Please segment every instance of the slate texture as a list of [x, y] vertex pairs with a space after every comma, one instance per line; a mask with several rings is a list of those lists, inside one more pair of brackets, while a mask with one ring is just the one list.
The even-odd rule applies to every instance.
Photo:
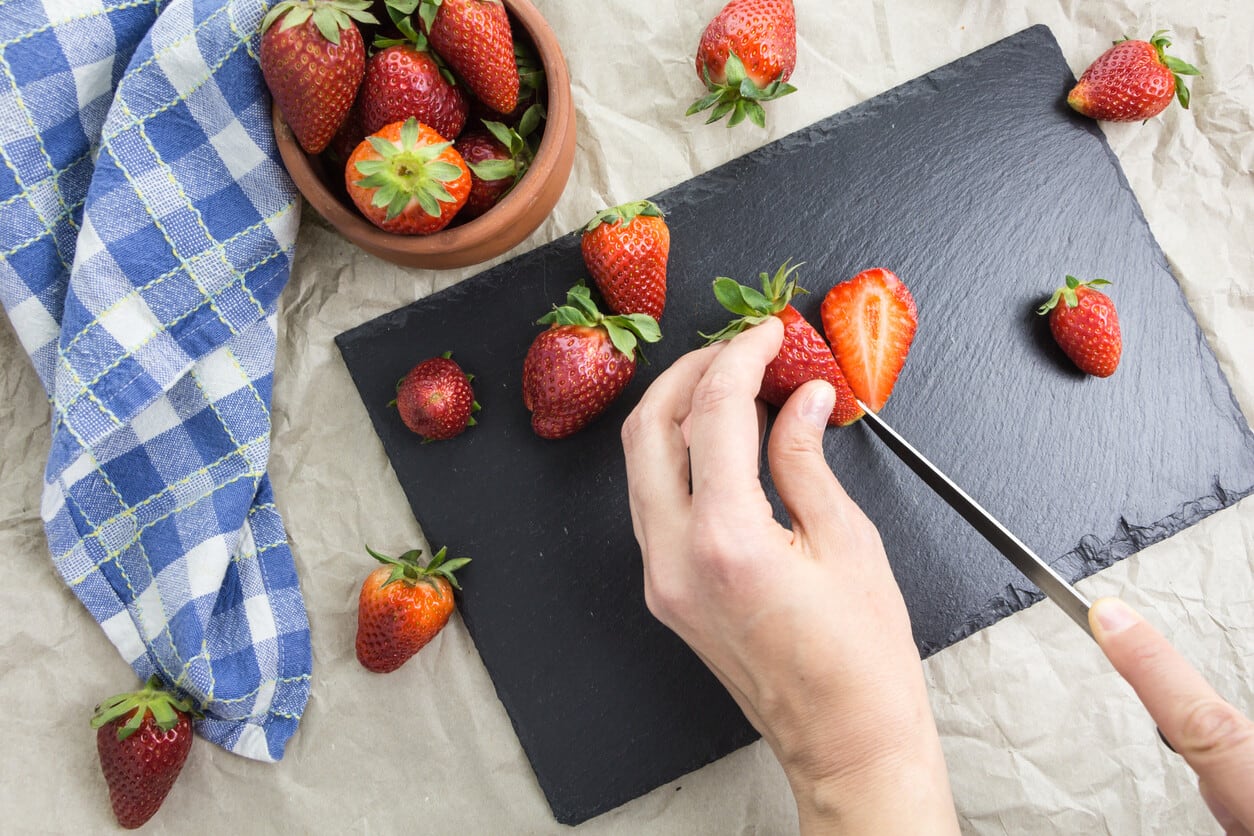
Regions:
[[[521, 400], [519, 373], [538, 318], [585, 274], [575, 233], [341, 335], [336, 341], [429, 543], [476, 559], [462, 574], [464, 618], [558, 821], [577, 824], [753, 741], [755, 733], [717, 682], [679, 640], [653, 620], [644, 606], [639, 555], [629, 523], [619, 427], [652, 378], [727, 319], [710, 292], [711, 278], [726, 274], [747, 282], [788, 258], [802, 261], [800, 311], [816, 323], [824, 291], [871, 265], [891, 267], [910, 286], [920, 309], [919, 336], [883, 417], [1065, 576], [1082, 578], [1254, 492], [1254, 438], [1099, 128], [1066, 109], [1064, 98], [1074, 79], [1047, 27], [1033, 27], [655, 196], [672, 229], [671, 286], [661, 342], [618, 403], [588, 430], [566, 441], [535, 438]], [[1040, 593], [859, 425], [827, 432], [825, 454], [849, 492], [880, 528], [924, 657], [1040, 599]], [[1111, 279], [1126, 341], [1121, 368], [1107, 381], [1084, 377], [1060, 353], [1035, 309], [1068, 274]], [[476, 378], [481, 424], [452, 442], [421, 445], [387, 406], [397, 381], [416, 361], [449, 350]], [[784, 513], [767, 478], [765, 485], [781, 519]]]

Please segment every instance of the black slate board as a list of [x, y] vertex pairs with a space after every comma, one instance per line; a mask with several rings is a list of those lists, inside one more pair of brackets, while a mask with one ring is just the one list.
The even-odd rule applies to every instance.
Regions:
[[[665, 339], [618, 403], [592, 427], [569, 441], [545, 442], [532, 435], [520, 394], [519, 370], [539, 317], [585, 272], [573, 234], [339, 336], [337, 343], [429, 542], [476, 559], [463, 574], [462, 614], [558, 821], [572, 824], [597, 815], [750, 742], [756, 735], [724, 691], [685, 646], [652, 619], [644, 607], [639, 556], [630, 525], [618, 433], [622, 420], [656, 373], [726, 320], [708, 288], [716, 274], [752, 279], [789, 257], [805, 262], [800, 281], [814, 291], [797, 305], [814, 322], [825, 289], [868, 266], [889, 266], [911, 286], [920, 310], [920, 333], [884, 416], [1066, 576], [1077, 580], [1254, 492], [1254, 439], [1100, 130], [1063, 105], [1073, 77], [1047, 28], [1038, 25], [658, 195], [673, 234]], [[850, 493], [879, 526], [911, 614], [918, 647], [926, 656], [1040, 599], [1040, 594], [859, 426], [827, 432], [826, 455]], [[1114, 378], [1099, 381], [1077, 373], [1056, 348], [1034, 309], [1066, 273], [1111, 279], [1125, 334], [1124, 360]], [[483, 409], [478, 426], [453, 442], [420, 445], [387, 406], [395, 383], [414, 362], [448, 349], [473, 374]], [[1042, 641], [1076, 641], [1070, 631]]]

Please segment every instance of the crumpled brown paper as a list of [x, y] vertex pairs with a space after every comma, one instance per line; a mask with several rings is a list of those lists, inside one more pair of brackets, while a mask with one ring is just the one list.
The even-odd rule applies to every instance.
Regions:
[[[200, 744], [150, 831], [254, 832], [261, 822], [273, 832], [555, 833], [565, 829], [554, 822], [478, 656], [459, 619], [400, 672], [381, 677], [361, 670], [352, 652], [357, 589], [370, 564], [361, 543], [388, 550], [426, 545], [332, 342], [333, 335], [484, 269], [437, 272], [398, 268], [350, 246], [307, 208], [292, 278], [281, 300], [271, 474], [295, 553], [312, 627], [316, 676], [307, 713], [281, 764], [264, 766]], [[603, 206], [647, 196], [1035, 23], [1048, 23], [1077, 74], [1115, 38], [1171, 29], [1177, 55], [1201, 67], [1189, 113], [1175, 106], [1149, 123], [1103, 127], [1247, 416], [1254, 413], [1254, 338], [1254, 256], [1247, 239], [1254, 222], [1254, 83], [1254, 7], [1243, 0], [1163, 0], [1151, 10], [1131, 1], [1019, 3], [798, 0], [798, 93], [767, 105], [767, 128], [708, 126], [682, 112], [702, 92], [691, 63], [699, 34], [722, 0], [677, 4], [601, 0], [595, 4], [536, 0], [563, 45], [574, 83], [580, 145], [570, 183], [552, 215], [514, 254], [572, 231]], [[1183, 762], [1164, 748], [1131, 691], [1061, 613], [1046, 603], [1028, 608], [924, 662], [963, 829], [972, 833], [1218, 833]], [[0, 699], [6, 707], [5, 745], [0, 751], [0, 808], [13, 832], [107, 830], [113, 823], [87, 720], [95, 701], [133, 684], [133, 674], [51, 569], [37, 501], [49, 436], [47, 400], [7, 321], [0, 317], [0, 544], [11, 578], [0, 590]], [[1231, 701], [1254, 714], [1254, 500], [1248, 500], [1079, 584], [1088, 595], [1120, 594], [1147, 614]], [[797, 829], [789, 788], [769, 749], [759, 742], [577, 828], [586, 833], [787, 833]]]

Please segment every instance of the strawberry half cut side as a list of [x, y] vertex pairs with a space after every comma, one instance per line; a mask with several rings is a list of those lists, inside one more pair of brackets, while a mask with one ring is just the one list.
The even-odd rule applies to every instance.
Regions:
[[872, 410], [878, 412], [885, 404], [903, 367], [917, 329], [918, 317], [916, 304], [907, 287], [892, 271], [882, 268], [872, 268], [834, 286], [828, 293], [820, 307], [823, 327], [841, 369], [857, 397]]

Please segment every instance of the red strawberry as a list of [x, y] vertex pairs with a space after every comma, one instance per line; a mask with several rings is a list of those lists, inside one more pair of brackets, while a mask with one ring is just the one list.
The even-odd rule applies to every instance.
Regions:
[[446, 625], [455, 607], [453, 589], [461, 589], [454, 572], [470, 562], [469, 558], [445, 559], [447, 548], [440, 549], [425, 567], [418, 563], [421, 550], [411, 550], [397, 558], [383, 555], [367, 547], [369, 554], [384, 565], [371, 572], [364, 581], [359, 594], [358, 626], [355, 643], [357, 659], [366, 669], [378, 673], [393, 672], [434, 638]]
[[589, 289], [581, 284], [569, 289], [566, 306], [558, 307], [537, 322], [551, 327], [537, 336], [528, 350], [523, 367], [523, 398], [526, 408], [532, 412], [532, 427], [536, 434], [547, 439], [564, 438], [580, 430], [603, 412], [621, 393], [633, 376], [636, 367], [635, 352], [638, 341], [655, 342], [661, 337], [655, 319], [643, 314], [603, 316], [592, 300]]
[[666, 299], [670, 233], [661, 210], [650, 201], [644, 200], [602, 210], [585, 226], [581, 240], [581, 249], [585, 264], [610, 309], [619, 314], [644, 313], [656, 319], [661, 317]]
[[413, 117], [447, 139], [453, 139], [461, 133], [466, 121], [469, 105], [461, 86], [454, 83], [431, 53], [408, 42], [385, 42], [390, 44], [372, 55], [367, 62], [357, 105], [366, 135], [374, 133], [386, 125]]
[[774, 315], [784, 323], [785, 332], [779, 354], [765, 369], [759, 395], [765, 402], [781, 407], [796, 389], [812, 379], [827, 380], [836, 390], [836, 399], [828, 424], [843, 426], [852, 423], [863, 415], [830, 349], [817, 331], [789, 302], [801, 290], [789, 276], [798, 268], [785, 261], [773, 278], [761, 272], [762, 293], [723, 276], [714, 280], [714, 292], [720, 303], [738, 317], [714, 335], [704, 335], [709, 342], [732, 338], [749, 326], [761, 324]]
[[449, 142], [432, 129], [411, 117], [404, 122], [392, 123], [363, 141], [349, 158], [345, 171], [347, 193], [366, 218], [385, 231], [402, 234], [429, 234], [444, 228], [467, 200], [471, 183], [470, 173], [461, 157]]
[[1051, 332], [1064, 353], [1085, 373], [1098, 377], [1108, 377], [1114, 373], [1120, 360], [1122, 345], [1119, 321], [1113, 301], [1106, 294], [1091, 288], [1112, 283], [1102, 279], [1083, 282], [1068, 274], [1065, 285], [1055, 291], [1050, 300], [1038, 309], [1038, 314], [1048, 314]]
[[420, 0], [419, 13], [423, 28], [435, 50], [467, 84], [473, 94], [498, 113], [510, 113], [517, 106], [520, 84], [519, 74], [515, 61], [513, 37], [509, 19], [501, 0]]
[[[515, 65], [519, 74], [520, 84], [517, 103], [514, 109], [507, 113], [501, 113], [487, 106], [477, 99], [471, 101], [471, 119], [478, 121], [485, 120], [501, 122], [510, 125], [518, 125], [529, 109], [535, 107], [540, 118], [544, 117], [543, 103], [546, 86], [546, 75], [541, 61], [533, 46], [523, 38], [516, 38], [514, 44]], [[519, 133], [527, 136], [520, 126]]]
[[376, 19], [367, 11], [369, 0], [282, 0], [263, 19], [259, 61], [265, 81], [284, 118], [303, 149], [310, 154], [321, 153], [340, 127], [352, 105], [364, 73], [365, 51], [362, 37], [354, 22], [377, 23]]
[[157, 812], [181, 772], [192, 744], [193, 734], [190, 719], [194, 713], [188, 701], [177, 699], [162, 687], [161, 680], [154, 674], [141, 691], [117, 695], [98, 705], [90, 725], [97, 730], [97, 746], [100, 763], [109, 791], [112, 809], [119, 824], [128, 829], [139, 828]]
[[465, 160], [472, 174], [472, 185], [467, 203], [459, 215], [460, 218], [471, 219], [478, 217], [498, 203], [524, 174], [532, 161], [532, 152], [523, 135], [499, 122], [484, 121], [484, 129], [470, 129], [456, 141], [455, 147]]
[[838, 363], [850, 387], [860, 401], [877, 412], [884, 406], [903, 367], [917, 328], [917, 308], [910, 292], [894, 273], [884, 268], [872, 268], [832, 287], [821, 304], [821, 317], [824, 329]]
[[451, 360], [451, 351], [441, 356], [425, 360], [414, 366], [399, 383], [395, 402], [402, 420], [408, 429], [423, 437], [424, 442], [450, 439], [460, 434], [468, 427], [477, 424], [473, 416], [480, 408], [470, 384], [473, 377], [465, 373], [456, 362]]
[[714, 107], [707, 124], [717, 121], [730, 113], [729, 127], [739, 124], [745, 117], [764, 128], [765, 115], [760, 102], [776, 99], [795, 91], [795, 87], [786, 83], [796, 65], [796, 19], [792, 0], [730, 0], [705, 29], [696, 53], [696, 72], [710, 93], [689, 106], [687, 116]]
[[1067, 99], [1069, 105], [1078, 112], [1095, 119], [1110, 121], [1141, 121], [1157, 115], [1168, 106], [1174, 94], [1186, 110], [1189, 105], [1189, 92], [1180, 76], [1201, 74], [1197, 68], [1173, 56], [1166, 55], [1165, 49], [1171, 45], [1164, 29], [1154, 33], [1149, 42], [1125, 39], [1118, 41], [1090, 65], [1070, 92]]

